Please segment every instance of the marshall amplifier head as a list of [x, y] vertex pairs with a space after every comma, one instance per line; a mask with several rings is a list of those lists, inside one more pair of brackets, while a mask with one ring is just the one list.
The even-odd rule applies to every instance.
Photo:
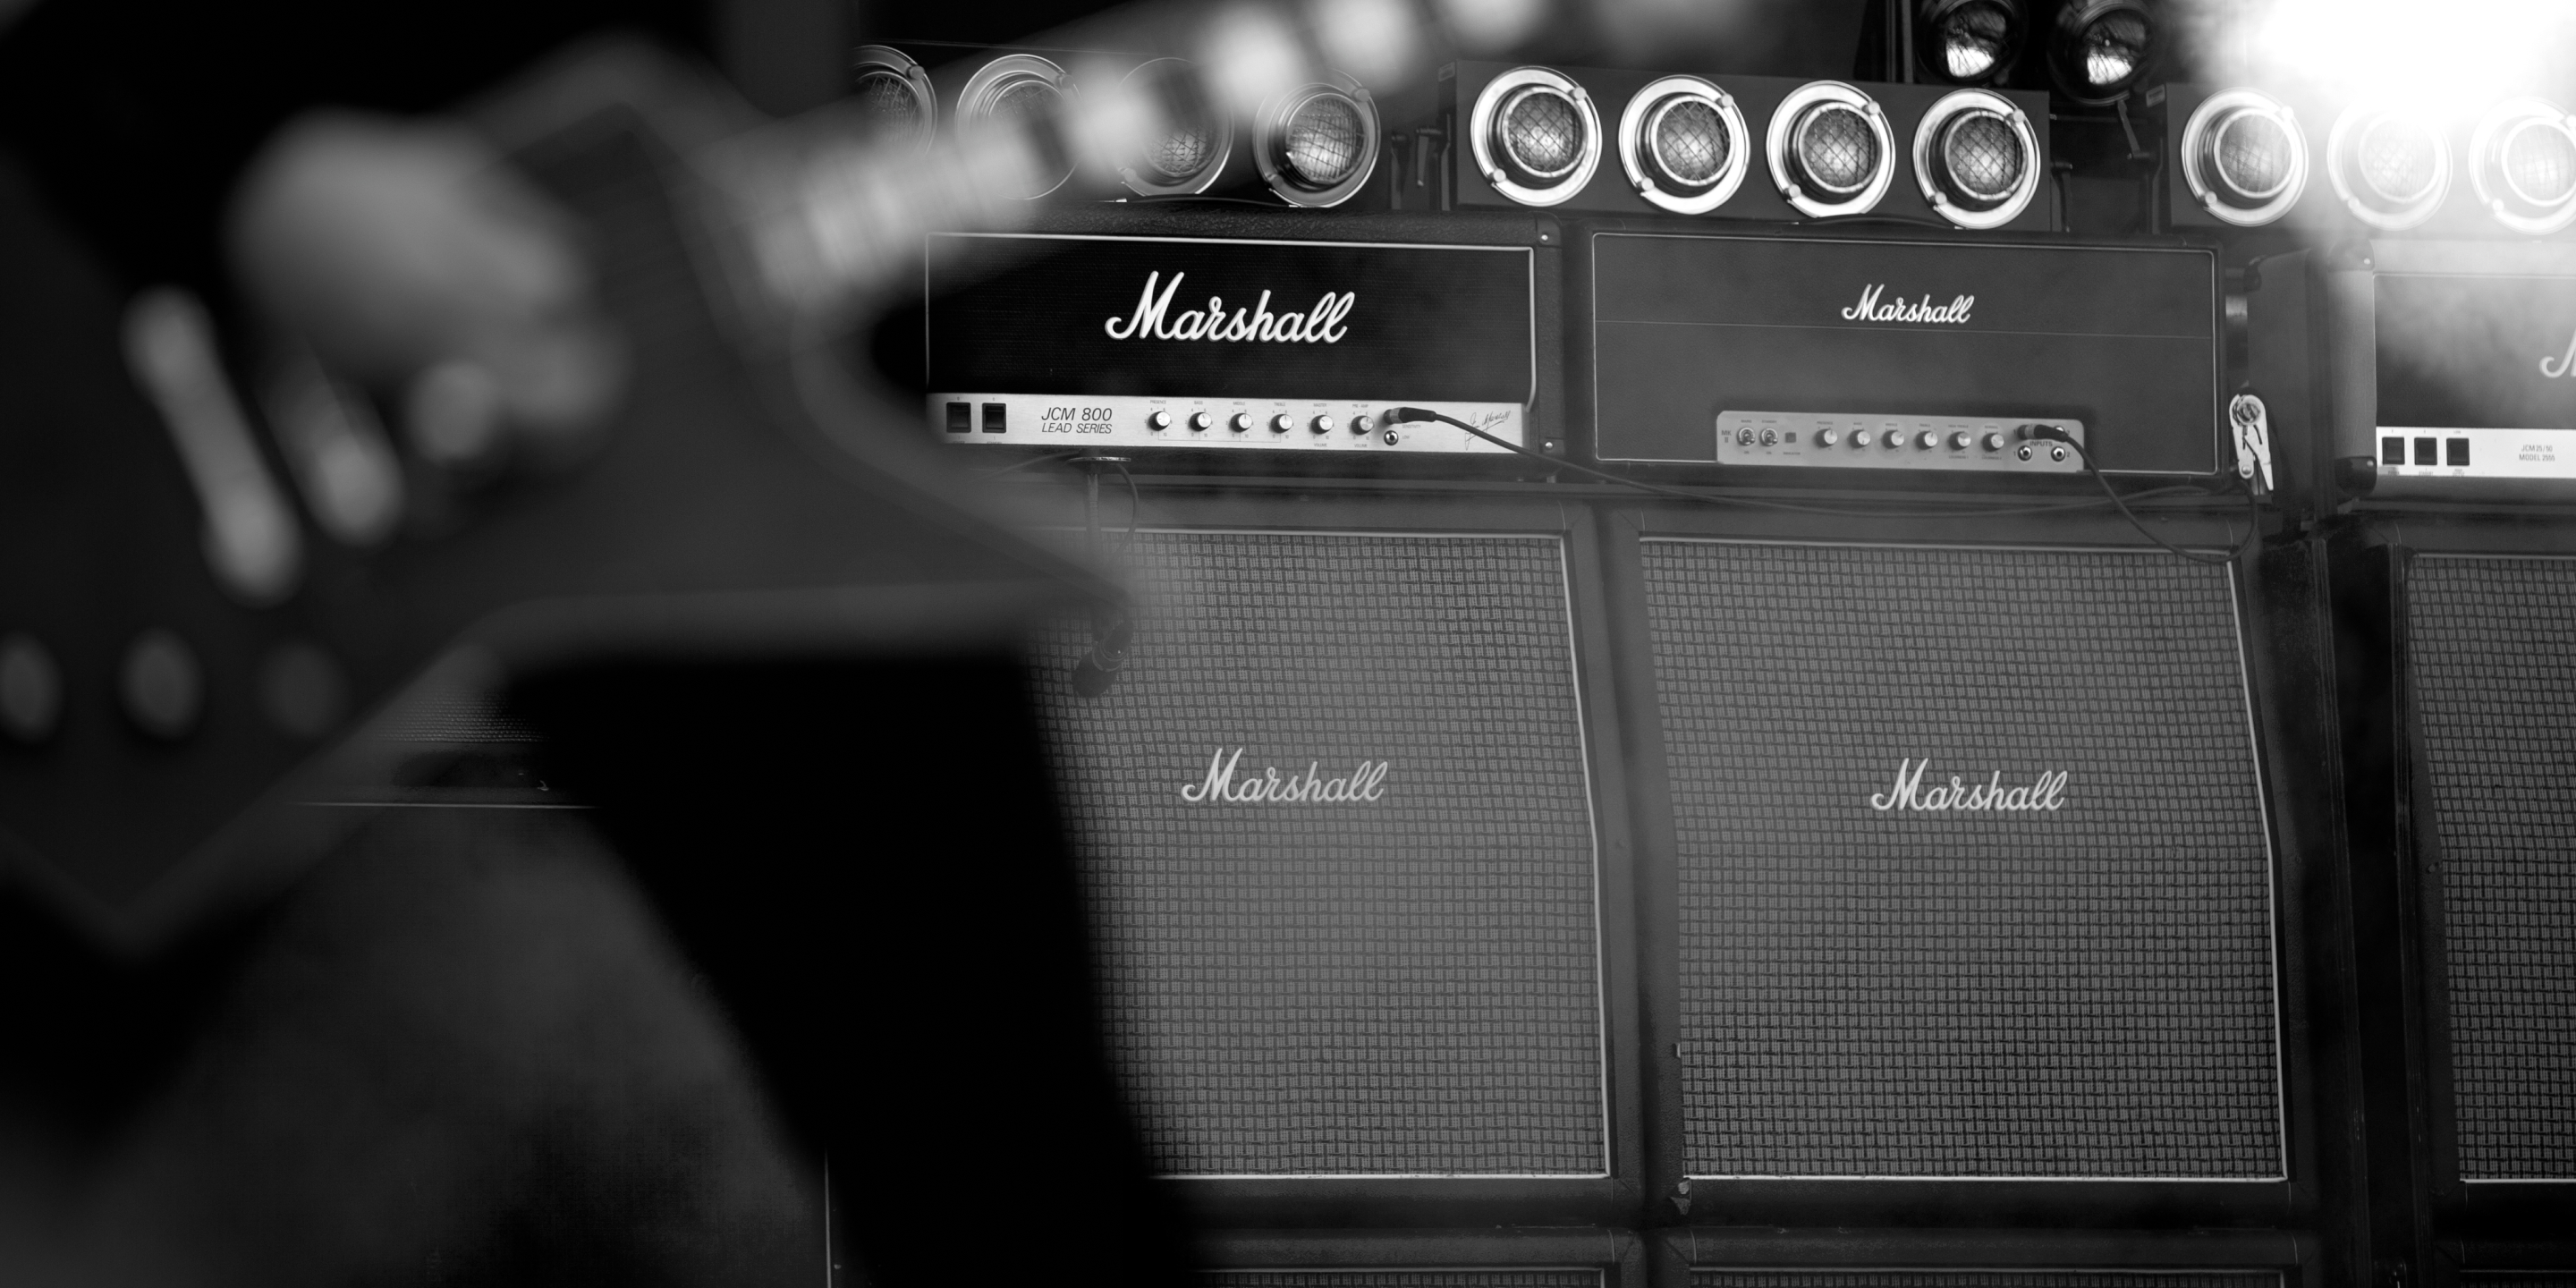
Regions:
[[[2087, 458], [2103, 473], [2209, 477], [2221, 468], [2218, 262], [2200, 249], [1598, 232], [1583, 247], [1590, 272], [1590, 358], [1597, 454], [1604, 461], [1724, 465], [1748, 482], [1805, 483], [1885, 475], [1972, 485], [2081, 474]], [[2082, 452], [2034, 433], [2034, 425], [2075, 438]]]
[[1276, 218], [1257, 222], [1234, 217], [1225, 226], [1251, 235], [1209, 236], [1207, 223], [1092, 220], [1079, 231], [934, 235], [930, 243], [926, 332], [930, 420], [942, 439], [965, 448], [1022, 447], [1235, 457], [1234, 468], [1373, 469], [1371, 458], [1511, 456], [1511, 450], [1447, 425], [1395, 420], [1396, 407], [1435, 409], [1535, 452], [1558, 450], [1542, 410], [1553, 402], [1557, 241], [1554, 225], [1524, 218], [1492, 221]]
[[2277, 383], [2289, 387], [2302, 375], [2313, 375], [2305, 421], [2312, 451], [2337, 482], [2341, 499], [2370, 502], [2557, 502], [2576, 497], [2576, 257], [2576, 246], [2376, 240], [2311, 254], [2304, 274], [2295, 263], [2267, 272], [2252, 313], [2255, 346], [2280, 351], [2285, 369], [2301, 349], [2313, 353], [2311, 372], [2283, 370]]
[[[2020, 91], [1740, 76], [1713, 77], [1461, 62], [1443, 70], [1431, 119], [1414, 123], [1420, 173], [1392, 186], [1400, 201], [1457, 209], [1549, 208], [1590, 214], [1788, 221], [1871, 214], [1979, 229], [2047, 230], [2054, 222], [2043, 181], [2049, 157], [2047, 95]], [[1442, 144], [1438, 194], [1428, 190], [1432, 140]]]

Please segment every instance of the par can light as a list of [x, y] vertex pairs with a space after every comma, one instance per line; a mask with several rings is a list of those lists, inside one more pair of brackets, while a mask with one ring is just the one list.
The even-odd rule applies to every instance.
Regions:
[[936, 99], [928, 73], [915, 59], [890, 47], [869, 44], [852, 51], [851, 99], [864, 128], [876, 138], [891, 141], [908, 139], [915, 151], [926, 151], [933, 142], [937, 126]]
[[1669, 76], [1649, 82], [1630, 98], [1620, 120], [1618, 153], [1629, 182], [1646, 202], [1678, 214], [1704, 214], [1724, 204], [1737, 190], [1749, 166], [1751, 150], [1747, 125], [1731, 94], [1696, 76]]
[[1874, 99], [1850, 84], [1816, 80], [1791, 91], [1773, 113], [1765, 137], [1770, 172], [1785, 201], [1811, 219], [1865, 213], [1875, 208], [1886, 192], [1894, 170], [1894, 140], [1884, 112]]
[[1588, 184], [1599, 162], [1603, 134], [1595, 107], [1582, 87], [1559, 72], [1543, 67], [1521, 67], [1494, 77], [1479, 94], [1471, 112], [1468, 134], [1477, 169], [1498, 192], [1523, 205], [1554, 206], [1571, 198]]
[[1987, 84], [1999, 78], [2016, 63], [2024, 37], [2023, 11], [2018, 0], [1921, 0], [1917, 10], [1916, 48], [1925, 69], [1937, 79], [1958, 84]]
[[1217, 180], [1232, 149], [1232, 117], [1208, 98], [1196, 65], [1179, 58], [1158, 58], [1139, 65], [1124, 78], [1123, 89], [1152, 105], [1155, 113], [1155, 129], [1135, 154], [1120, 160], [1119, 177], [1129, 190], [1144, 196], [1175, 196], [1202, 193]]
[[2410, 228], [2429, 220], [2448, 195], [2452, 178], [2451, 152], [2442, 131], [2420, 115], [2382, 105], [2356, 104], [2339, 115], [2328, 139], [2328, 175], [2338, 198], [2355, 218], [2378, 229], [2395, 230]]
[[1915, 176], [1926, 202], [1948, 221], [1963, 228], [1998, 228], [2022, 214], [2036, 194], [2042, 162], [2035, 133], [2021, 109], [2001, 95], [1984, 89], [1959, 89], [1937, 100], [1920, 120], [1913, 135], [1912, 158]]
[[1371, 96], [1355, 79], [1327, 70], [1317, 79], [1272, 96], [1256, 112], [1255, 161], [1272, 192], [1294, 205], [1319, 208], [1339, 205], [1361, 189], [1374, 171], [1380, 148], [1380, 122]]
[[2050, 42], [2048, 62], [2060, 90], [2078, 103], [2101, 106], [2122, 98], [2143, 80], [2155, 60], [2160, 34], [2156, 18], [2144, 0], [2069, 0], [2059, 11]]
[[2182, 173], [2193, 196], [2213, 218], [2247, 228], [2272, 223], [2286, 214], [2304, 192], [2308, 168], [2307, 145], [2291, 110], [2258, 90], [2235, 88], [2215, 93], [2194, 110], [2185, 125], [2180, 146]]
[[2544, 99], [2523, 97], [2503, 101], [2487, 111], [2473, 127], [2469, 144], [2471, 184], [2479, 203], [2504, 228], [2523, 235], [2540, 236], [2561, 231], [2576, 221], [2576, 118]]
[[1017, 194], [1027, 200], [1042, 197], [1061, 187], [1073, 174], [1074, 162], [1060, 135], [1075, 89], [1064, 69], [1046, 58], [1029, 54], [1007, 54], [989, 61], [973, 73], [959, 94], [957, 113], [960, 130], [1017, 128], [1029, 131], [1046, 160], [1046, 171], [1033, 179], [1032, 190]]

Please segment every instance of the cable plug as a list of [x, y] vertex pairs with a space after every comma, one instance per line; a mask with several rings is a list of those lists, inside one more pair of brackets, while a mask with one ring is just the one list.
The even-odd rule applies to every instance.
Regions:
[[1389, 410], [1386, 417], [1393, 423], [1434, 423], [1445, 419], [1440, 413], [1424, 408], [1400, 406]]
[[2056, 425], [2040, 423], [2026, 423], [2017, 427], [2014, 432], [2016, 439], [2053, 441], [2080, 446], [2071, 430]]

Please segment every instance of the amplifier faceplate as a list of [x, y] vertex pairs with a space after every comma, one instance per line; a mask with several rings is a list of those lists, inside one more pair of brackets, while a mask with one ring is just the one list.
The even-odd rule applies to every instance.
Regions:
[[1359, 533], [1145, 532], [1131, 553], [1141, 602], [1133, 657], [1104, 696], [1080, 698], [1065, 677], [1090, 640], [1076, 627], [1051, 643], [1041, 673], [1072, 834], [1098, 910], [1112, 1049], [1133, 1082], [1148, 1142], [1166, 1172], [1206, 1176], [1602, 1176], [1607, 1164], [1594, 836], [1562, 544], [1555, 536], [1432, 536]]
[[1650, 539], [1643, 546], [1654, 664], [1680, 851], [1684, 1165], [1702, 1176], [2276, 1180], [2284, 1171], [2268, 840], [2229, 573], [2157, 552], [1841, 547]]
[[2576, 777], [2576, 665], [2567, 648], [2576, 631], [2576, 560], [2418, 555], [2407, 573], [2406, 616], [2413, 701], [2430, 788], [2440, 955], [2458, 1174], [2466, 1181], [2576, 1180], [2576, 979], [2576, 808], [2567, 787]]
[[1535, 253], [1527, 246], [1394, 244], [1051, 234], [934, 235], [930, 243], [926, 332], [930, 416], [948, 442], [977, 446], [1244, 448], [1345, 452], [1507, 452], [1452, 429], [1384, 424], [1384, 412], [1398, 405], [1432, 406], [1526, 445], [1526, 410], [1537, 394]]
[[1691, 1288], [2280, 1288], [2282, 1277], [2276, 1272], [2192, 1271], [2132, 1272], [2089, 1270], [1732, 1270], [1698, 1269], [1690, 1275]]

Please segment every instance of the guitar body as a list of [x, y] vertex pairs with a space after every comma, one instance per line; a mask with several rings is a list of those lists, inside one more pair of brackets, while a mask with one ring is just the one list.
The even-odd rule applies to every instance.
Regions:
[[[559, 73], [491, 114], [525, 170], [584, 219], [635, 374], [605, 446], [569, 471], [475, 487], [414, 487], [406, 529], [378, 550], [339, 547], [308, 525], [299, 590], [271, 608], [228, 599], [199, 555], [197, 505], [162, 428], [117, 361], [118, 300], [20, 182], [0, 185], [0, 634], [34, 637], [59, 664], [64, 702], [50, 737], [0, 745], [0, 814], [11, 880], [0, 900], [0, 1004], [23, 1041], [0, 1064], [0, 1138], [29, 1114], [64, 1128], [31, 1176], [0, 1167], [0, 1187], [41, 1194], [101, 1240], [48, 1254], [82, 1267], [138, 1240], [261, 1283], [373, 1281], [382, 1261], [556, 1281], [746, 1282], [823, 1259], [886, 1285], [942, 1280], [1019, 1167], [1071, 1182], [1016, 1230], [1100, 1282], [1177, 1282], [1181, 1224], [1150, 1182], [1098, 1047], [1084, 928], [1024, 685], [1025, 628], [1103, 589], [952, 492], [906, 414], [880, 406], [807, 348], [703, 289], [717, 276], [666, 121], [705, 113], [636, 101], [685, 83], [625, 53]], [[403, 798], [404, 729], [426, 711], [476, 708], [543, 737], [535, 768], [552, 799], [464, 809]], [[157, 735], [125, 711], [118, 668], [134, 638], [154, 629], [181, 640], [202, 674], [201, 710], [183, 736]], [[283, 649], [327, 658], [347, 691], [347, 717], [318, 739], [284, 728], [262, 674]], [[336, 1254], [313, 1224], [244, 1217], [251, 1209], [378, 1225]], [[552, 1149], [559, 1176], [483, 1166]]]

